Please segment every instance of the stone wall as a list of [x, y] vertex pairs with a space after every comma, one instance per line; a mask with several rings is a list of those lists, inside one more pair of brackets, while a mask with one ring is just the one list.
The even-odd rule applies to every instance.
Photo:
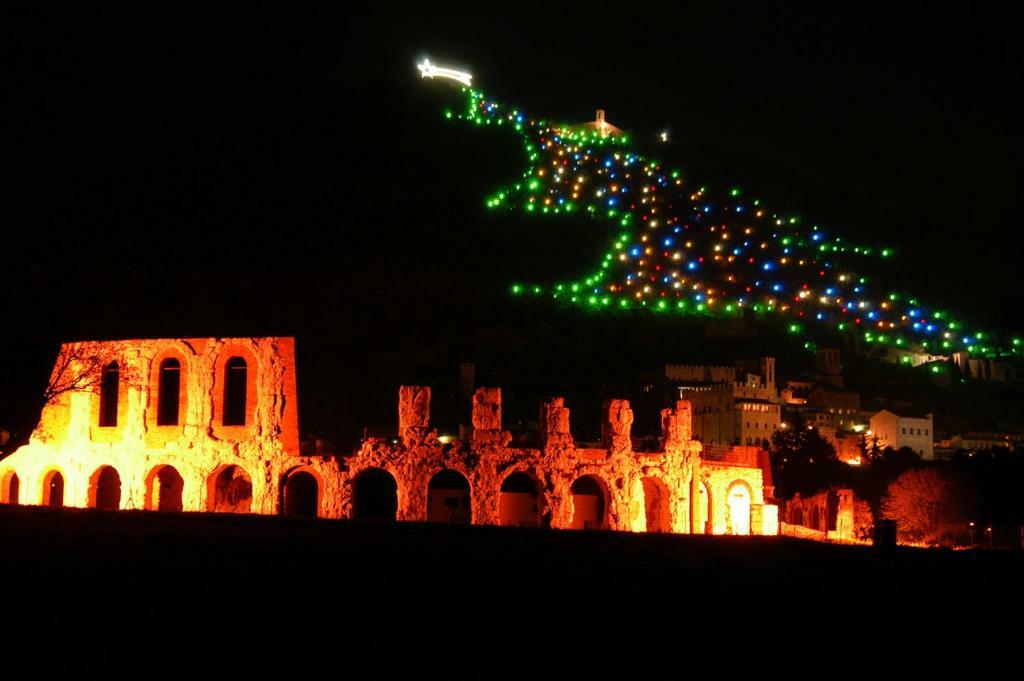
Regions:
[[866, 502], [857, 499], [852, 490], [843, 488], [834, 488], [803, 497], [798, 493], [791, 499], [784, 502], [780, 510], [783, 534], [805, 538], [833, 541], [853, 541], [864, 539], [869, 532], [872, 522], [870, 509]]
[[[511, 435], [502, 429], [501, 390], [493, 387], [477, 389], [472, 400], [472, 436], [442, 443], [430, 425], [430, 388], [402, 385], [398, 398], [399, 438], [367, 438], [354, 453], [302, 456], [299, 452], [293, 340], [289, 338], [211, 339], [125, 341], [102, 344], [122, 367], [116, 427], [99, 426], [100, 390], [70, 393], [46, 409], [31, 442], [0, 464], [0, 478], [6, 495], [12, 476], [17, 475], [18, 503], [55, 505], [56, 473], [63, 482], [62, 506], [303, 514], [331, 518], [385, 517], [409, 521], [442, 520], [480, 524], [536, 525], [557, 528], [589, 527], [633, 531], [776, 534], [777, 508], [765, 502], [761, 469], [756, 465], [702, 461], [700, 443], [691, 438], [692, 406], [684, 400], [661, 412], [661, 452], [633, 452], [631, 441], [632, 410], [627, 400], [611, 400], [604, 405], [601, 449], [576, 447], [571, 431], [570, 411], [558, 397], [540, 407], [540, 449], [510, 448]], [[245, 425], [225, 425], [223, 415], [227, 363], [231, 357], [243, 357], [248, 367]], [[160, 364], [171, 356], [181, 364], [180, 421], [174, 425], [157, 425]]]

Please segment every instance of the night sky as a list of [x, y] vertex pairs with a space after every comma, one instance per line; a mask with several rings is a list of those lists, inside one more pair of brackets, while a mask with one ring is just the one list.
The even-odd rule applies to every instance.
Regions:
[[[52, 14], [10, 13], [2, 22], [6, 82], [3, 88], [4, 234], [0, 264], [0, 427], [45, 374], [60, 340], [152, 336], [294, 335], [298, 338], [302, 427], [318, 429], [333, 416], [351, 430], [363, 416], [350, 409], [366, 386], [381, 382], [381, 395], [392, 395], [391, 377], [374, 368], [381, 352], [457, 346], [498, 319], [515, 324], [506, 286], [526, 273], [554, 277], [587, 269], [605, 242], [594, 223], [563, 224], [486, 213], [483, 196], [523, 169], [516, 141], [442, 120], [446, 88], [420, 80], [414, 63], [423, 56], [468, 67], [487, 94], [548, 118], [585, 121], [600, 107], [639, 144], [701, 183], [739, 185], [752, 195], [855, 240], [894, 246], [899, 250], [899, 275], [929, 297], [970, 312], [989, 327], [1023, 328], [1016, 233], [1021, 229], [1020, 49], [1011, 17], [973, 11], [849, 7], [844, 16], [816, 15], [805, 10], [686, 8], [671, 16], [636, 10], [628, 16], [583, 17], [494, 4], [494, 16], [388, 16], [305, 10], [284, 13], [248, 8], [224, 13], [144, 10]], [[403, 379], [441, 380], [404, 369]], [[663, 128], [672, 134], [669, 146], [654, 141]]]

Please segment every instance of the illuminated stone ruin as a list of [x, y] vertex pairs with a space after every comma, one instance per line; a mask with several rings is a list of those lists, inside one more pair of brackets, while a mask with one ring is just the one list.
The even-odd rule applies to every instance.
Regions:
[[0, 464], [1, 502], [52, 506], [300, 515], [322, 517], [654, 532], [733, 534], [777, 534], [778, 507], [766, 503], [760, 466], [703, 459], [701, 443], [691, 438], [691, 406], [684, 400], [661, 412], [660, 452], [635, 452], [630, 436], [634, 415], [627, 400], [610, 400], [604, 406], [601, 448], [577, 447], [570, 430], [570, 411], [559, 397], [545, 402], [540, 409], [541, 448], [510, 448], [511, 434], [503, 429], [500, 388], [479, 388], [472, 398], [472, 435], [463, 441], [441, 438], [430, 426], [430, 388], [404, 385], [399, 389], [398, 438], [366, 438], [355, 453], [311, 455], [300, 454], [293, 338], [206, 339], [108, 341], [94, 344], [102, 356], [101, 376], [88, 390], [67, 393], [46, 407], [30, 442]]
[[780, 512], [780, 534], [821, 541], [851, 542], [866, 539], [873, 524], [873, 517], [868, 503], [857, 498], [852, 490], [847, 488], [834, 488], [803, 496], [798, 493], [791, 499], [785, 501]]

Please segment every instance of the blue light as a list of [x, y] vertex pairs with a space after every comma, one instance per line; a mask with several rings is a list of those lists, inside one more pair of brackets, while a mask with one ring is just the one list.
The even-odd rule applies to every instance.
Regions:
[[763, 264], [763, 270], [767, 271], [772, 269], [773, 266], [771, 262], [767, 262]]
[[697, 269], [698, 263], [695, 261], [690, 261], [688, 265], [688, 270], [693, 270]]
[[663, 243], [667, 247], [669, 247], [673, 245], [674, 241], [670, 238], [666, 238]]
[[635, 257], [637, 257], [640, 255], [640, 251], [639, 247], [633, 247], [635, 248], [631, 249], [630, 254]]

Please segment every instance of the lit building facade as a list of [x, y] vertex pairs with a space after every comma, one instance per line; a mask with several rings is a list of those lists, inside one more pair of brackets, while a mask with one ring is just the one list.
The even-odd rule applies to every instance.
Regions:
[[899, 449], [903, 447], [908, 447], [919, 454], [924, 459], [934, 459], [934, 432], [932, 414], [919, 415], [899, 414], [889, 410], [882, 410], [870, 418], [871, 436], [876, 439], [879, 446], [885, 448]]
[[693, 421], [693, 436], [710, 445], [767, 446], [773, 433], [781, 427], [780, 401], [776, 390], [773, 358], [763, 358], [761, 375], [747, 374], [742, 381], [732, 380], [703, 386], [681, 387], [679, 395], [692, 403], [694, 412]]

